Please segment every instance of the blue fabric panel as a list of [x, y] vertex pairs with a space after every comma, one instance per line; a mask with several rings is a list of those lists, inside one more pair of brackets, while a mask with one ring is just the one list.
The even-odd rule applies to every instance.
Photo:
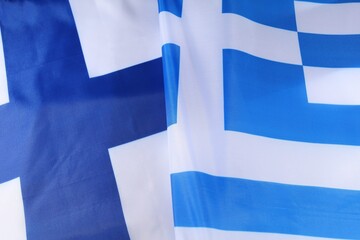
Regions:
[[70, 7], [67, 0], [40, 0], [36, 1], [0, 1], [0, 17], [7, 70], [10, 103], [0, 106], [0, 183], [20, 176], [24, 203], [28, 240], [90, 239], [129, 239], [122, 211], [117, 188], [108, 152], [109, 148], [165, 130], [166, 124], [162, 68], [162, 60], [158, 59], [101, 77], [89, 79]]
[[343, 239], [360, 239], [360, 192], [347, 190], [290, 185], [233, 178], [211, 176], [200, 172], [184, 172], [171, 175], [175, 217], [175, 227], [205, 227], [223, 230], [262, 232], [301, 235]]
[[158, 0], [159, 12], [165, 11], [170, 12], [175, 15], [179, 17], [183, 16], [182, 15], [182, 12], [183, 0]]
[[360, 67], [360, 59], [358, 54], [360, 51], [360, 35], [326, 35], [320, 34], [298, 33], [301, 53], [303, 64], [306, 66], [331, 67], [337, 68], [346, 67]]
[[178, 93], [179, 75], [180, 53], [180, 46], [173, 44], [165, 44], [162, 48], [163, 63], [164, 75], [164, 83], [166, 104], [167, 126], [177, 123], [177, 113]]
[[223, 0], [222, 2], [223, 10], [222, 8], [223, 13], [232, 13], [237, 14], [259, 23], [273, 27], [296, 31], [296, 24], [294, 4], [294, 0], [278, 0], [274, 1], [268, 0]]
[[313, 104], [308, 104], [302, 66], [293, 65], [270, 61], [256, 57], [240, 51], [227, 49], [223, 51], [224, 69], [224, 85], [225, 129], [274, 138], [304, 142], [351, 145], [360, 145], [360, 106], [352, 106]]

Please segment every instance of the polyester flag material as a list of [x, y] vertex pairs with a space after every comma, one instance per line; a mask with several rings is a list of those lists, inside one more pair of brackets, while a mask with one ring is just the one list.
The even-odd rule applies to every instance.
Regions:
[[360, 121], [359, 102], [359, 56], [360, 30], [358, 26], [360, 7], [359, 1], [316, 1], [216, 0], [212, 1], [185, 0], [181, 1], [160, 1], [160, 22], [163, 39], [163, 54], [167, 107], [171, 181], [176, 239], [317, 239], [360, 239], [359, 204], [359, 125]]
[[[110, 148], [166, 130], [161, 52], [161, 45], [153, 46], [159, 36], [150, 43], [151, 36], [144, 37], [148, 44], [136, 44], [115, 48], [119, 39], [123, 39], [124, 33], [129, 34], [130, 39], [139, 34], [147, 34], [139, 26], [135, 32], [125, 26], [114, 26], [124, 18], [129, 22], [136, 22], [153, 24], [155, 30], [159, 28], [152, 19], [158, 20], [156, 5], [154, 9], [148, 8], [142, 12], [150, 12], [138, 20], [135, 13], [139, 3], [111, 1], [96, 1], [85, 3], [78, 1], [42, 1], [1, 1], [0, 6], [1, 39], [0, 66], [0, 96], [0, 239], [8, 240], [73, 239], [129, 239], [128, 233], [109, 152]], [[139, 54], [126, 64], [127, 56], [134, 57], [136, 49]], [[157, 50], [138, 56], [152, 48]], [[95, 44], [97, 52], [91, 55], [94, 48], [91, 44]], [[121, 12], [131, 11], [130, 15], [122, 15]], [[83, 36], [92, 38], [90, 44]], [[94, 25], [91, 21], [103, 24]], [[149, 31], [146, 24], [143, 29]], [[129, 52], [122, 51], [125, 47]]]
[[360, 1], [340, 0], [97, 0], [13, 0], [0, 3], [0, 239], [13, 240], [69, 239], [196, 240], [255, 240], [360, 239], [360, 181], [359, 177], [360, 135], [359, 82], [360, 70]]

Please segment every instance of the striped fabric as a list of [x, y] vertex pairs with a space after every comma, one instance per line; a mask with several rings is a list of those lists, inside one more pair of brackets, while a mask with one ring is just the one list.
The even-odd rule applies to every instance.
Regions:
[[0, 240], [113, 240], [150, 240], [287, 240], [360, 239], [360, 0], [87, 0], [48, 0], [26, 1], [0, 1]]
[[359, 23], [360, 1], [224, 0], [205, 1], [197, 0], [160, 1], [160, 20], [164, 54], [168, 113], [175, 112], [176, 118], [168, 123], [172, 191], [176, 239], [360, 239], [360, 179], [359, 175], [360, 165], [360, 107], [360, 63], [359, 59], [360, 33]]

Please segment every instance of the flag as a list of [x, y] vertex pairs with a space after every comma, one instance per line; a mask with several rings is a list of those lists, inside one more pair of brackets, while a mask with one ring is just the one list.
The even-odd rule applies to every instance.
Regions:
[[0, 239], [13, 240], [65, 239], [200, 240], [270, 239], [274, 240], [293, 239], [360, 239], [359, 175], [360, 137], [359, 88], [360, 2], [352, 0], [156, 0], [149, 1], [131, 0], [33, 0], [0, 1]]
[[[165, 130], [166, 125], [161, 54], [161, 46], [152, 47], [161, 36], [151, 30], [160, 28], [151, 19], [159, 20], [155, 1], [148, 9], [146, 4], [142, 6], [140, 14], [141, 25], [132, 32], [131, 22], [136, 22], [137, 16], [132, 10], [138, 10], [140, 2], [120, 1], [100, 1], [86, 2], [61, 0], [45, 1], [1, 1], [0, 6], [1, 48], [0, 57], [0, 102], [0, 239], [9, 240], [38, 239], [130, 239], [128, 233], [110, 156], [109, 149]], [[138, 41], [136, 35], [148, 33], [142, 40], [135, 43], [123, 41], [125, 34]], [[126, 24], [121, 26], [125, 18]]]
[[[215, 1], [186, 0], [182, 1], [160, 1], [160, 22], [163, 39], [163, 55], [166, 89], [168, 93], [167, 104], [172, 109], [167, 111], [170, 158], [171, 183], [176, 239], [360, 239], [358, 170], [359, 144], [359, 56], [360, 30], [358, 26], [360, 6], [358, 1], [311, 1], [221, 0]], [[169, 57], [171, 67], [166, 66]]]

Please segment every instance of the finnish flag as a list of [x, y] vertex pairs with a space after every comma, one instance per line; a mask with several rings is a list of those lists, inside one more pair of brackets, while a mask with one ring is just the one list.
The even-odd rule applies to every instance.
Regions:
[[[153, 192], [154, 185], [161, 185], [160, 196], [164, 185], [169, 187], [169, 176], [151, 170], [167, 159], [163, 158], [166, 147], [166, 136], [163, 132], [166, 126], [160, 39], [156, 1], [96, 1], [63, 0], [59, 1], [3, 1], [0, 7], [0, 171], [0, 239], [8, 240], [71, 239], [137, 239], [138, 230], [133, 231], [132, 224], [142, 229], [140, 234], [147, 239], [171, 239], [161, 223], [165, 221], [173, 232], [171, 218], [164, 213], [164, 219], [153, 220], [157, 209], [147, 207], [158, 203], [158, 208], [165, 208], [171, 211], [171, 206], [160, 205], [156, 198], [149, 199], [148, 194]], [[134, 206], [145, 218], [137, 217], [134, 222], [131, 218]], [[140, 150], [131, 143], [139, 139], [143, 139], [138, 143], [143, 155], [136, 155]], [[140, 204], [134, 204], [134, 199], [141, 200]], [[136, 164], [142, 166], [132, 170]], [[149, 208], [150, 216], [145, 215]], [[120, 156], [124, 151], [129, 154]], [[156, 178], [148, 177], [156, 174]]]

